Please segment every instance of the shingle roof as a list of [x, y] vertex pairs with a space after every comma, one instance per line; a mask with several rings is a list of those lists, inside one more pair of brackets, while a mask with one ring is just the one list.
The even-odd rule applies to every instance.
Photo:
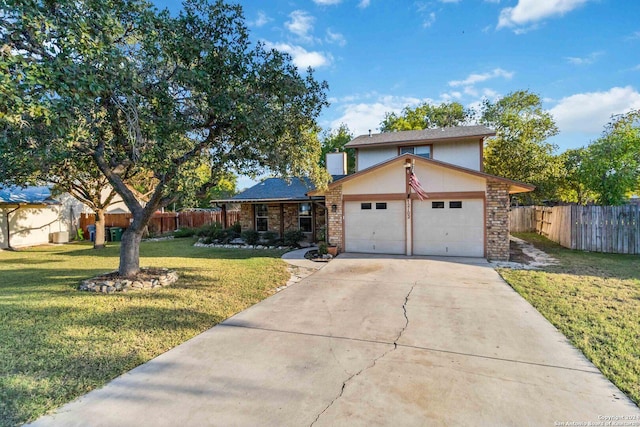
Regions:
[[481, 125], [475, 125], [473, 126], [462, 126], [432, 129], [392, 132], [387, 132], [369, 135], [360, 135], [345, 145], [346, 148], [356, 148], [364, 146], [377, 145], [396, 145], [402, 143], [410, 143], [422, 141], [434, 141], [466, 138], [475, 137], [486, 137], [495, 135], [495, 131]]
[[7, 186], [0, 186], [0, 204], [59, 204], [56, 200], [52, 199], [50, 187], [44, 186], [33, 186], [29, 187]]
[[238, 203], [247, 202], [272, 201], [295, 201], [310, 200], [306, 193], [315, 189], [313, 183], [307, 178], [293, 178], [289, 181], [281, 178], [268, 178], [229, 199], [217, 200], [212, 202]]

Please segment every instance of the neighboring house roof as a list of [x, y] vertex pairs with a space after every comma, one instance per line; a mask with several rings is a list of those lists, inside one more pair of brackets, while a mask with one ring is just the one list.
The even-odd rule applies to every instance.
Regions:
[[424, 141], [433, 142], [456, 139], [475, 138], [483, 138], [497, 135], [494, 131], [485, 126], [478, 125], [472, 126], [462, 126], [442, 128], [418, 130], [394, 132], [386, 132], [377, 134], [363, 135], [357, 137], [345, 145], [346, 148], [357, 148], [375, 145], [400, 145], [406, 143], [410, 144]]
[[0, 204], [15, 205], [25, 204], [38, 205], [47, 204], [45, 205], [61, 204], [52, 198], [50, 187], [44, 186], [32, 186], [28, 187], [10, 186], [0, 186]]
[[212, 203], [239, 203], [262, 202], [269, 201], [273, 202], [294, 201], [303, 201], [311, 199], [306, 194], [316, 188], [308, 178], [292, 178], [288, 181], [281, 178], [268, 178], [231, 198], [220, 200], [213, 200]]
[[[375, 170], [390, 164], [394, 162], [405, 161], [405, 159], [411, 159], [415, 161], [423, 162], [476, 176], [488, 179], [496, 180], [510, 185], [509, 194], [533, 191], [535, 186], [501, 177], [440, 161], [410, 154], [403, 154], [350, 175], [343, 178], [338, 182], [334, 181], [328, 185], [328, 189], [332, 189], [341, 184], [355, 178], [360, 177]], [[309, 196], [319, 196], [323, 194], [323, 191], [310, 191]]]

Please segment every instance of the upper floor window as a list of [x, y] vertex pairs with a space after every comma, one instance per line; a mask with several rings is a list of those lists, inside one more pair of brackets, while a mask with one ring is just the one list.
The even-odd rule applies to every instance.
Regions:
[[312, 216], [311, 203], [299, 203], [299, 229], [304, 232], [312, 232]]
[[400, 155], [408, 153], [427, 158], [431, 158], [431, 145], [427, 145], [423, 146], [418, 146], [400, 147]]

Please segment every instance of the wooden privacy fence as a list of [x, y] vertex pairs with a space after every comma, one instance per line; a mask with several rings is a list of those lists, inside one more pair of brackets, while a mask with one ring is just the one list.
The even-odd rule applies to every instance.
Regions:
[[567, 248], [595, 252], [630, 254], [640, 254], [640, 205], [627, 205], [625, 206], [582, 206], [532, 207], [514, 208], [510, 213], [510, 219], [511, 231], [516, 232], [534, 231]]
[[[197, 228], [205, 225], [209, 225], [217, 222], [223, 224], [223, 211], [188, 211], [177, 213], [173, 212], [165, 213], [155, 213], [149, 223], [148, 229], [150, 233], [161, 234], [174, 231], [179, 228]], [[113, 213], [105, 215], [105, 226], [127, 228], [132, 220], [132, 214], [128, 213]], [[89, 233], [87, 227], [95, 223], [95, 214], [83, 214], [80, 217], [80, 229], [82, 227], [85, 238], [89, 238]], [[240, 211], [227, 211], [226, 214], [227, 225], [230, 226], [239, 221]]]

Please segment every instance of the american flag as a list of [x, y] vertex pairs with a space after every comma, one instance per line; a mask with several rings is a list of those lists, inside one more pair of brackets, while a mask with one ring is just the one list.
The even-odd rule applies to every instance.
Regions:
[[420, 182], [417, 177], [413, 172], [411, 172], [409, 180], [409, 184], [421, 200], [423, 200], [428, 197], [425, 191], [422, 187]]

